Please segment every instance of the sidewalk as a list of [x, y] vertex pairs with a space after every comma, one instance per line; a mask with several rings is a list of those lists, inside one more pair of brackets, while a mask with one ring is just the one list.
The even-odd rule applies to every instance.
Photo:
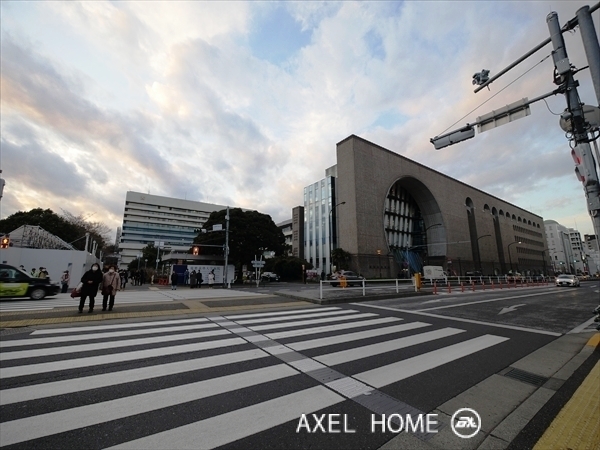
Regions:
[[[438, 449], [507, 449], [511, 450], [524, 449], [600, 449], [600, 333], [586, 332], [564, 335], [439, 406], [432, 413], [438, 414], [442, 424], [439, 433], [424, 441], [409, 433], [400, 433], [381, 448], [382, 450], [403, 449], [427, 450]], [[222, 312], [267, 309], [316, 307], [320, 289], [306, 290], [293, 285], [282, 286], [278, 291], [268, 294], [254, 292], [250, 289], [191, 289], [184, 287], [174, 291], [164, 287], [150, 287], [146, 285], [130, 288], [118, 294], [114, 311], [104, 312], [97, 308], [93, 314], [77, 314], [77, 300], [71, 298], [72, 306], [45, 310], [0, 312], [0, 335], [31, 331], [34, 326], [122, 319], [141, 319], [149, 317], [202, 315]], [[462, 439], [453, 434], [450, 422], [453, 413], [459, 408], [472, 408], [481, 415], [481, 431], [470, 439]], [[357, 291], [337, 289], [327, 299], [347, 302], [362, 298], [362, 288]], [[151, 303], [119, 303], [119, 295], [144, 298], [164, 296], [165, 300]], [[427, 295], [431, 292], [404, 292], [403, 296]], [[382, 297], [369, 295], [368, 300]]]

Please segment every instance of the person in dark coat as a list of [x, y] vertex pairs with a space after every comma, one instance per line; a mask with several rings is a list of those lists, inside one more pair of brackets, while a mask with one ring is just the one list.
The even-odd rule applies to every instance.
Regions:
[[89, 297], [89, 313], [92, 313], [94, 308], [95, 298], [98, 292], [98, 288], [103, 280], [103, 275], [98, 264], [94, 263], [91, 268], [91, 269], [84, 273], [81, 279], [82, 286], [81, 291], [81, 297], [79, 305], [79, 313], [82, 313], [85, 304], [85, 300]]
[[193, 270], [190, 275], [190, 288], [194, 288], [196, 284], [196, 279], [197, 275], [195, 270]]
[[201, 272], [199, 271], [198, 270], [196, 277], [196, 284], [197, 288], [201, 288], [201, 285], [203, 281], [203, 277]]
[[178, 278], [178, 274], [174, 271], [173, 271], [170, 278], [171, 280], [171, 288], [172, 290], [176, 290]]

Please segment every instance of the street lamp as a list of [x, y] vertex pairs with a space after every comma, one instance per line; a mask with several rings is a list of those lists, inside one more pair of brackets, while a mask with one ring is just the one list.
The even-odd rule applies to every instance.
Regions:
[[330, 229], [329, 244], [329, 252], [330, 266], [330, 270], [329, 274], [331, 275], [332, 271], [332, 262], [331, 258], [332, 248], [333, 235], [332, 214], [336, 207], [342, 205], [343, 205], [347, 202], [343, 201], [339, 203], [332, 207], [329, 213], [329, 225]]
[[379, 274], [381, 279], [382, 278], [381, 261], [380, 257], [381, 255], [381, 250], [379, 249], [377, 250], [378, 260], [379, 270], [380, 274]]
[[521, 241], [517, 241], [512, 243], [511, 243], [507, 246], [507, 250], [509, 255], [510, 266], [510, 270], [512, 273], [512, 260], [510, 250], [510, 246], [512, 245], [519, 244], [523, 243]]
[[479, 240], [482, 238], [486, 237], [490, 237], [493, 235], [489, 234], [485, 234], [487, 235], [483, 235], [477, 238], [476, 244], [477, 248], [478, 262], [479, 271], [483, 272], [482, 271], [481, 262], [481, 258], [479, 246]]

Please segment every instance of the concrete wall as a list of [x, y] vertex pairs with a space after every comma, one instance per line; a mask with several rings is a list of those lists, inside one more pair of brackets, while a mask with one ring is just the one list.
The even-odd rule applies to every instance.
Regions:
[[[514, 269], [524, 270], [544, 267], [541, 252], [546, 246], [544, 237], [543, 218], [358, 137], [351, 136], [337, 144], [337, 202], [346, 201], [345, 205], [338, 207], [339, 246], [353, 255], [353, 269], [361, 272], [368, 277], [394, 276], [399, 270], [389, 252], [384, 226], [385, 199], [392, 185], [400, 179], [404, 188], [409, 191], [421, 210], [426, 228], [437, 223], [443, 224], [429, 229], [426, 236], [429, 247], [429, 256], [446, 268], [451, 260], [450, 268], [463, 272], [477, 270], [477, 241], [484, 273], [489, 274], [495, 269], [504, 272], [509, 271], [507, 245], [522, 237], [539, 242], [520, 245], [522, 250], [539, 251], [538, 255], [517, 253], [516, 244], [510, 248]], [[502, 217], [497, 216], [498, 225], [494, 226], [493, 208], [504, 213]], [[538, 260], [535, 264], [519, 264], [519, 258]], [[469, 210], [473, 217], [469, 225], [467, 199], [471, 200], [473, 208]], [[514, 230], [515, 224], [529, 233], [540, 234], [535, 236]], [[506, 211], [510, 213], [511, 218], [505, 218]], [[377, 255], [377, 250], [381, 250], [382, 255]]]
[[36, 249], [12, 247], [0, 250], [0, 261], [5, 264], [9, 264], [18, 267], [23, 264], [28, 274], [34, 268], [45, 267], [49, 273], [51, 282], [59, 282], [64, 270], [69, 270], [70, 274], [70, 287], [73, 288], [79, 283], [83, 273], [91, 268], [91, 265], [96, 262], [100, 264], [100, 260], [85, 251], [59, 250], [53, 249]]

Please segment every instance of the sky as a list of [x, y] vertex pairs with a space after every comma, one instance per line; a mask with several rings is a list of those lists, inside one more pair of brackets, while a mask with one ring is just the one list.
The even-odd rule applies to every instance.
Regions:
[[[532, 212], [587, 234], [594, 234], [581, 183], [576, 179], [570, 148], [557, 116], [567, 107], [562, 94], [531, 105], [531, 115], [441, 150], [435, 150], [429, 139], [475, 121], [477, 117], [526, 97], [532, 98], [554, 91], [551, 43], [475, 95], [471, 76], [487, 68], [493, 76], [549, 37], [546, 15], [556, 10], [562, 27], [587, 1], [433, 1], [381, 2], [139, 1], [35, 2], [1, 1], [0, 162], [6, 184], [0, 206], [0, 218], [39, 207], [81, 215], [115, 229], [122, 224], [126, 190], [252, 209], [271, 215], [276, 223], [291, 218], [291, 209], [303, 203], [303, 188], [325, 177], [325, 169], [336, 163], [336, 143], [354, 134]], [[569, 60], [577, 69], [587, 66], [579, 29], [564, 34]], [[597, 104], [588, 69], [576, 74], [582, 102]]]

